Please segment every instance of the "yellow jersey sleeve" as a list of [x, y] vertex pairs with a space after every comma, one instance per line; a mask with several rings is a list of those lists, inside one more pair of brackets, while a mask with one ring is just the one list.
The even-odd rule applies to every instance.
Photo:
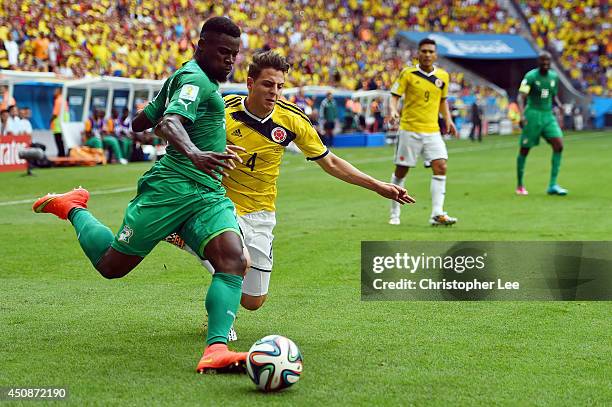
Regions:
[[295, 104], [284, 101], [278, 101], [277, 103], [291, 112], [292, 122], [291, 129], [295, 134], [295, 139], [293, 140], [308, 160], [313, 161], [324, 157], [328, 152], [328, 150], [322, 142], [316, 130], [305, 113]]

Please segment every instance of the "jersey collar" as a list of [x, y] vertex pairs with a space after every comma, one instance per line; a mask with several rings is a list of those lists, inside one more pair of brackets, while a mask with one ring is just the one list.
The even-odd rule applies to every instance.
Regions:
[[241, 101], [242, 107], [247, 115], [253, 119], [261, 123], [264, 123], [270, 119], [276, 107], [276, 105], [270, 114], [263, 118], [261, 118], [251, 113], [246, 107], [245, 103], [246, 97], [243, 97]]
[[432, 71], [428, 73], [424, 71], [420, 68], [419, 64], [417, 64], [416, 67], [418, 71], [429, 77], [435, 74], [437, 69], [435, 65], [434, 66]]

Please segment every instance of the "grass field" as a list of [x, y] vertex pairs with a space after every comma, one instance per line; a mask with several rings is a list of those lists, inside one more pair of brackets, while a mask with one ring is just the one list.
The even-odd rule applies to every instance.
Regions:
[[[332, 405], [612, 405], [612, 306], [607, 302], [360, 302], [360, 241], [364, 240], [609, 240], [611, 236], [612, 134], [584, 133], [568, 135], [559, 183], [570, 190], [568, 197], [549, 197], [545, 193], [550, 165], [550, 149], [546, 144], [533, 150], [527, 162], [526, 181], [530, 196], [514, 196], [516, 138], [490, 137], [482, 145], [461, 141], [448, 142], [450, 154], [446, 209], [460, 220], [453, 228], [431, 228], [427, 223], [430, 208], [429, 171], [419, 167], [409, 175], [407, 187], [418, 203], [402, 211], [402, 226], [387, 226], [388, 202], [374, 194], [340, 182], [297, 155], [286, 155], [280, 179], [275, 247], [275, 265], [268, 304], [255, 313], [241, 310], [237, 324], [239, 340], [234, 347], [244, 350], [263, 335], [278, 333], [294, 339], [304, 354], [304, 373], [298, 385], [283, 394], [259, 394], [246, 376], [198, 375], [193, 371], [204, 347], [204, 316], [203, 300], [210, 278], [192, 257], [163, 243], [127, 278], [109, 281], [98, 276], [80, 250], [71, 225], [52, 216], [31, 213], [31, 200], [49, 191], [62, 192], [80, 184], [92, 191], [90, 210], [115, 231], [119, 227], [126, 204], [133, 195], [136, 181], [150, 164], [36, 171], [36, 176], [24, 178], [15, 173], [0, 173], [0, 326], [0, 386], [66, 386], [69, 390], [68, 404], [131, 405]], [[376, 177], [387, 180], [392, 172], [392, 147], [337, 150], [337, 154]]]

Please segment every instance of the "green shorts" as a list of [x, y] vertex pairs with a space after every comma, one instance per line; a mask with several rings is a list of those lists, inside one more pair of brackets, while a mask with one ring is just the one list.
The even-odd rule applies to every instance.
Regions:
[[162, 240], [174, 232], [179, 233], [186, 243], [202, 257], [206, 244], [215, 237], [226, 231], [232, 231], [240, 235], [240, 231], [237, 221], [233, 204], [225, 195], [224, 188], [212, 189], [189, 179], [167, 168], [156, 164], [140, 178], [136, 196], [130, 202], [125, 212], [123, 223], [112, 244], [113, 249], [125, 254], [144, 257]]
[[550, 112], [543, 112], [535, 110], [526, 110], [524, 116], [526, 123], [522, 131], [520, 139], [520, 147], [530, 148], [538, 145], [541, 136], [548, 139], [553, 138], [559, 138], [563, 136], [562, 132], [554, 115]]

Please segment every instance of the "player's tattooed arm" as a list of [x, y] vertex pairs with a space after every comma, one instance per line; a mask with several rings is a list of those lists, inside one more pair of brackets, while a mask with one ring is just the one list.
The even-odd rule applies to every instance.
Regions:
[[174, 114], [166, 114], [160, 121], [155, 128], [155, 134], [164, 139], [178, 151], [182, 154], [189, 158], [194, 165], [203, 172], [214, 178], [218, 178], [218, 174], [228, 176], [224, 169], [230, 170], [236, 167], [232, 160], [242, 161], [240, 157], [230, 149], [223, 153], [221, 153], [199, 150], [191, 140], [183, 125], [188, 119], [180, 115]]

